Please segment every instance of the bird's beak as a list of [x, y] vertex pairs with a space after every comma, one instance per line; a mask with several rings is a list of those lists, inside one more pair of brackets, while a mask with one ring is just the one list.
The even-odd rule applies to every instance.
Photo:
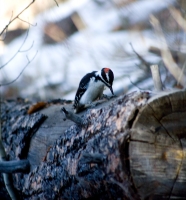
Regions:
[[109, 87], [109, 88], [111, 92], [113, 96], [114, 94], [112, 87], [113, 86]]

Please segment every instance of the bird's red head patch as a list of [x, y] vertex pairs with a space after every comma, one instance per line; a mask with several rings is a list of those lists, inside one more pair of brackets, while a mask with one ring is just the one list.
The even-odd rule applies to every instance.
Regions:
[[110, 69], [108, 68], [104, 68], [104, 72], [107, 73], [108, 73]]

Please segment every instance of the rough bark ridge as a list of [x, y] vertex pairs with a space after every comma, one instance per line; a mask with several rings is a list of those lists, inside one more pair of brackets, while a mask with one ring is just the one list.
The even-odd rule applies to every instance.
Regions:
[[[33, 136], [44, 121], [48, 117], [43, 114], [38, 112], [28, 116], [27, 112], [32, 103], [19, 98], [20, 99], [1, 102], [1, 120], [2, 138], [3, 144], [7, 154], [9, 160], [13, 160], [26, 159], [28, 155], [31, 140]], [[27, 176], [23, 173], [17, 173], [13, 175], [14, 185], [19, 192], [22, 197], [22, 192], [24, 181], [24, 176]], [[60, 100], [53, 101], [55, 102], [48, 102], [48, 104], [52, 103], [57, 104], [64, 105], [66, 101]], [[4, 187], [0, 187], [0, 194], [6, 194]], [[4, 185], [2, 178], [0, 176], [0, 184]], [[8, 195], [4, 195], [5, 199], [9, 199]]]
[[[23, 159], [27, 157], [27, 154], [29, 146], [30, 140], [38, 128], [41, 123], [47, 118], [43, 115], [39, 113], [35, 113], [32, 115], [27, 115], [28, 104], [24, 105], [24, 107], [22, 103], [18, 105], [16, 101], [15, 103], [11, 108], [7, 108], [7, 113], [3, 112], [1, 113], [2, 127], [2, 132], [7, 134], [2, 134], [2, 140], [5, 141], [4, 144], [10, 160], [17, 158], [18, 159]], [[6, 123], [6, 125], [5, 125], [2, 123]]]
[[[18, 99], [18, 101], [15, 101], [5, 102], [1, 104], [1, 119], [2, 135], [2, 139], [4, 147], [8, 156], [9, 161], [10, 160], [17, 160], [27, 158], [27, 155], [29, 147], [30, 141], [34, 133], [36, 132], [40, 125], [46, 118], [47, 117], [42, 114], [38, 113], [36, 113], [32, 115], [27, 115], [28, 106], [32, 103], [26, 102], [22, 99]], [[23, 179], [23, 175], [22, 173], [18, 173], [13, 176], [15, 185], [18, 190], [22, 190]]]
[[[60, 112], [62, 105], [68, 110], [73, 105], [68, 105], [64, 102], [58, 104], [44, 109], [34, 114], [28, 115], [26, 113], [30, 104], [23, 101], [17, 102], [5, 102], [2, 108], [2, 118], [3, 142], [10, 159], [18, 159], [27, 158], [31, 164], [30, 172], [28, 174], [20, 173], [16, 173], [13, 177], [14, 184], [23, 199], [82, 199], [86, 198], [91, 199], [151, 199], [155, 200], [186, 199], [185, 189], [186, 183], [186, 90], [166, 92], [150, 98], [150, 93], [146, 92], [135, 92], [104, 103], [93, 109], [90, 109], [79, 114], [84, 122], [82, 126], [77, 125], [70, 121], [63, 121], [62, 113]], [[0, 187], [0, 193], [4, 190]], [[40, 145], [43, 141], [44, 145]]]
[[[144, 105], [149, 97], [149, 93], [145, 92], [136, 92], [129, 95], [120, 97], [110, 103], [106, 103], [105, 106], [102, 105], [97, 109], [88, 110], [83, 117], [86, 125], [82, 127], [73, 125], [64, 132], [49, 150], [44, 160], [28, 174], [19, 173], [14, 175], [14, 185], [24, 199], [33, 199], [37, 198], [44, 199], [81, 199], [85, 198], [110, 199], [122, 198], [125, 197], [129, 199], [137, 199], [135, 192], [128, 179], [128, 169], [124, 169], [124, 166], [120, 160], [121, 155], [123, 156], [125, 152], [124, 147], [125, 139], [129, 133], [126, 131], [131, 125], [140, 107]], [[5, 104], [3, 109], [4, 113], [3, 130], [3, 138], [6, 149], [11, 159], [22, 158], [30, 152], [25, 150], [24, 153], [15, 153], [22, 152], [23, 146], [20, 147], [15, 145], [16, 140], [19, 135], [24, 135], [31, 140], [31, 135], [35, 132], [31, 131], [30, 135], [26, 132], [23, 134], [23, 130], [31, 130], [25, 124], [24, 119], [21, 124], [21, 118], [29, 118], [28, 123], [35, 119], [41, 122], [46, 118], [41, 113], [37, 113], [27, 116], [26, 111], [30, 104], [24, 102], [18, 103]], [[6, 111], [12, 112], [7, 119]], [[65, 123], [60, 118], [60, 123], [65, 126]], [[47, 118], [41, 126], [46, 126]], [[46, 135], [52, 135], [52, 132], [46, 132]], [[9, 148], [10, 143], [12, 143], [12, 148]], [[15, 125], [20, 128], [14, 129]], [[34, 130], [32, 126], [26, 124]], [[22, 149], [18, 152], [17, 148]], [[62, 108], [59, 105], [59, 110]], [[34, 135], [40, 131], [40, 129]]]
[[85, 114], [84, 118], [86, 126], [80, 127], [76, 125], [71, 126], [56, 142], [47, 154], [45, 163], [43, 162], [29, 174], [24, 185], [24, 198], [29, 199], [33, 199], [37, 197], [41, 199], [81, 199], [85, 198], [110, 199], [114, 199], [126, 197], [133, 199], [137, 198], [128, 180], [127, 174], [124, 173], [122, 164], [120, 161], [120, 155], [125, 153], [123, 148], [121, 153], [120, 148], [123, 144], [124, 139], [127, 134], [126, 130], [130, 127], [131, 121], [134, 120], [137, 110], [144, 105], [149, 97], [149, 94], [145, 92], [139, 92], [120, 97], [110, 105], [103, 108], [90, 110]]

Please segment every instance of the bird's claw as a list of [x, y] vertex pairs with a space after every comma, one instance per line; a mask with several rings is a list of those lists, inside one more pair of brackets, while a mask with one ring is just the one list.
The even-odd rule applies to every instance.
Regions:
[[114, 95], [110, 96], [110, 100], [112, 98], [116, 98], [117, 97], [114, 93]]
[[110, 96], [103, 94], [101, 99], [105, 99], [104, 98], [108, 100], [109, 100], [113, 98], [117, 96], [115, 95]]
[[91, 109], [92, 108], [96, 107], [98, 104], [99, 103], [94, 103], [96, 102], [90, 104]]

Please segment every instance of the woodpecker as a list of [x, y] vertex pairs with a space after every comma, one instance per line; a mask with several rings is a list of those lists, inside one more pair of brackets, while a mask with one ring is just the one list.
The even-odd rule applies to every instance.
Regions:
[[111, 69], [107, 68], [103, 68], [99, 71], [94, 71], [85, 75], [80, 81], [78, 89], [76, 93], [73, 108], [74, 106], [74, 112], [77, 113], [95, 100], [102, 97], [104, 88], [104, 86], [107, 86], [110, 90], [112, 94], [113, 95], [114, 95], [112, 87], [113, 82], [114, 78], [114, 75]]

